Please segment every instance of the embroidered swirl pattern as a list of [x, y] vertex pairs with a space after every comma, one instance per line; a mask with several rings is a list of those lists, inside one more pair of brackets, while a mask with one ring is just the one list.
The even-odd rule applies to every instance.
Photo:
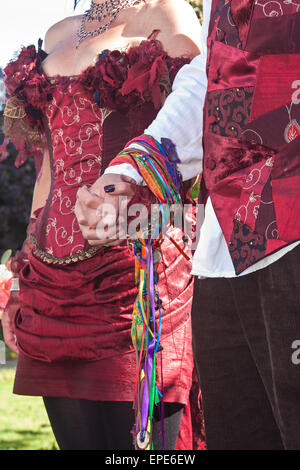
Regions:
[[256, 3], [256, 8], [254, 13], [254, 17], [259, 18], [267, 17], [271, 18], [272, 17], [276, 17], [298, 13], [300, 9], [300, 0], [258, 0]]
[[51, 101], [46, 108], [46, 113], [51, 131], [54, 159], [54, 186], [46, 231], [47, 235], [47, 243], [46, 252], [52, 255], [64, 256], [73, 255], [84, 250], [85, 244], [74, 213], [77, 191], [83, 184], [90, 185], [99, 177], [101, 170], [103, 143], [103, 123], [110, 113], [108, 110], [99, 108], [93, 99], [79, 83], [71, 80], [68, 86], [62, 86], [58, 82]]
[[235, 218], [237, 221], [245, 223], [251, 226], [255, 226], [255, 223], [253, 223], [253, 218], [257, 219], [259, 212], [260, 205], [261, 201], [261, 195], [262, 189], [265, 185], [269, 177], [272, 168], [274, 164], [274, 159], [271, 157], [266, 160], [267, 161], [262, 162], [248, 173], [245, 178], [245, 182], [242, 188], [244, 201], [238, 209], [235, 215]]
[[253, 95], [253, 87], [242, 87], [240, 88], [234, 88], [230, 89], [213, 91], [208, 93], [207, 98], [207, 109], [208, 115], [209, 131], [222, 136], [240, 138], [245, 125], [249, 122]]

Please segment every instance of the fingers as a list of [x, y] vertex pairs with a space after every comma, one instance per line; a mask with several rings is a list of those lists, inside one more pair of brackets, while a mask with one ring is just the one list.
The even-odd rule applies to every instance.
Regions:
[[[91, 186], [90, 190], [95, 192], [99, 197], [105, 197], [105, 193], [114, 192], [117, 185], [125, 183], [131, 185], [135, 184], [134, 180], [126, 176], [115, 174], [104, 174]], [[123, 189], [128, 192], [128, 188], [123, 186], [121, 190]]]
[[97, 208], [102, 201], [102, 198], [95, 193], [92, 189], [89, 189], [85, 186], [84, 186], [78, 190], [77, 195], [78, 198], [82, 205], [83, 205], [87, 208], [92, 209], [97, 209]]
[[111, 219], [104, 217], [98, 224], [96, 228], [82, 227], [82, 232], [83, 236], [88, 242], [92, 246], [105, 246], [120, 245], [127, 237], [127, 235], [123, 229], [123, 220], [121, 219], [119, 223], [116, 222], [116, 217], [111, 217]]
[[[117, 232], [117, 225], [122, 224], [122, 213], [127, 210], [128, 201], [134, 194], [136, 186], [131, 179], [120, 175], [104, 175], [89, 189], [86, 187], [81, 188], [77, 194], [77, 200], [74, 210], [81, 231], [84, 237], [91, 246], [112, 246], [120, 243]], [[121, 236], [122, 240], [127, 237]], [[119, 211], [121, 211], [121, 218], [119, 212]]]
[[78, 198], [75, 205], [74, 210], [78, 223], [81, 229], [82, 226], [89, 227], [95, 227], [99, 221], [101, 217], [101, 212], [100, 214], [99, 208], [101, 208], [101, 202], [103, 203], [103, 200], [99, 203], [99, 201], [95, 209], [89, 208], [83, 203], [81, 202], [79, 198]]
[[[134, 192], [133, 185], [126, 183], [120, 183], [116, 185], [107, 185], [107, 191], [103, 198], [100, 197], [91, 193], [91, 188], [89, 191], [85, 186], [77, 191], [77, 199], [74, 210], [77, 219], [80, 226], [84, 226], [95, 227], [103, 214], [109, 214], [109, 205], [117, 208], [119, 204], [119, 196], [133, 196]], [[106, 210], [104, 206], [107, 206]]]
[[126, 182], [119, 182], [119, 183], [107, 185], [104, 188], [104, 192], [111, 195], [112, 196], [118, 196], [122, 195], [126, 196], [131, 197], [134, 195], [135, 189], [134, 189], [136, 185]]
[[83, 226], [82, 231], [82, 232], [84, 239], [88, 241], [88, 243], [92, 246], [101, 246], [101, 245], [105, 246], [108, 240], [115, 240], [118, 238], [118, 234], [115, 227], [111, 227], [107, 228], [105, 227], [101, 228], [91, 229], [84, 227]]
[[124, 241], [126, 240], [119, 239], [118, 237], [115, 239], [96, 240], [90, 240], [88, 241], [89, 245], [93, 246], [94, 247], [108, 247], [119, 246], [126, 242]]
[[74, 212], [76, 216], [78, 223], [80, 227], [95, 227], [100, 219], [102, 217], [101, 216], [97, 209], [87, 209], [83, 207], [79, 200], [77, 200], [77, 201], [74, 208]]
[[115, 228], [114, 228], [99, 234], [99, 230], [93, 231], [92, 230], [90, 236], [89, 234], [87, 240], [89, 244], [90, 245], [96, 247], [102, 247], [117, 246], [121, 245], [125, 241], [127, 237], [121, 236], [119, 231], [116, 232]]

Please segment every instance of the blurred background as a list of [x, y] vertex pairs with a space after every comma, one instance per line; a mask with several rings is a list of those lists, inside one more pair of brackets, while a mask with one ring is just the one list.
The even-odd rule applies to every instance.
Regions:
[[[21, 248], [26, 235], [35, 178], [35, 169], [33, 159], [29, 159], [20, 169], [14, 166], [16, 151], [12, 143], [6, 144], [3, 133], [3, 107], [5, 100], [5, 93], [3, 79], [3, 69], [11, 59], [17, 55], [23, 45], [37, 44], [38, 39], [44, 37], [48, 28], [58, 21], [67, 16], [84, 12], [90, 6], [90, 0], [80, 0], [75, 12], [73, 10], [74, 0], [53, 0], [49, 1], [33, 0], [12, 0], [4, 2], [1, 8], [2, 19], [0, 34], [0, 159], [6, 151], [7, 156], [0, 164], [0, 318], [2, 308], [8, 296], [7, 271], [5, 266], [10, 255], [14, 253]], [[2, 331], [0, 326], [0, 450], [56, 450], [57, 446], [51, 431], [47, 416], [40, 398], [24, 397], [17, 396], [12, 394], [14, 372], [16, 363], [16, 357], [12, 352], [4, 348]], [[193, 6], [201, 22], [202, 8], [202, 0], [188, 1]]]

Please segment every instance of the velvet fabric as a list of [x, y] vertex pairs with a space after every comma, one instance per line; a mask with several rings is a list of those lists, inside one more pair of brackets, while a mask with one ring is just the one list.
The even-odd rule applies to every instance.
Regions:
[[[246, 169], [246, 174], [251, 172], [250, 168], [263, 160], [270, 158], [274, 153], [274, 151], [258, 144], [257, 143], [233, 138], [210, 134], [208, 133], [205, 137], [204, 141], [206, 152], [205, 164], [206, 178], [206, 185], [209, 190], [217, 190], [216, 185], [223, 180], [233, 174], [234, 179], [238, 170]], [[219, 152], [220, 148], [222, 148], [222, 152]]]
[[[279, 54], [300, 53], [299, 36], [299, 31], [300, 23], [299, 12], [290, 14], [259, 18], [253, 19], [251, 25], [248, 36], [246, 48], [247, 51], [262, 55], [267, 54]], [[259, 5], [255, 5], [255, 9], [259, 9]], [[280, 2], [282, 6], [285, 2]], [[264, 33], [262, 36], [262, 30]]]
[[219, 90], [236, 87], [250, 87], [255, 85], [256, 81], [257, 68], [259, 63], [259, 56], [241, 50], [233, 47], [227, 46], [221, 42], [215, 42], [213, 46], [211, 61], [208, 78], [208, 91]]
[[231, 4], [230, 7], [233, 21], [236, 26], [238, 30], [239, 37], [241, 41], [243, 50], [245, 48], [249, 32], [253, 11], [255, 3], [255, 0], [231, 0]]

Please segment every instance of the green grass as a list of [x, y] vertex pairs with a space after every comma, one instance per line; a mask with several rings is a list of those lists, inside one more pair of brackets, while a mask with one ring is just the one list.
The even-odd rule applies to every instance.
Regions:
[[13, 395], [12, 393], [14, 374], [14, 369], [5, 369], [0, 367], [0, 450], [57, 450], [57, 445], [51, 429], [47, 415], [43, 405], [42, 399], [38, 397], [26, 397]]

